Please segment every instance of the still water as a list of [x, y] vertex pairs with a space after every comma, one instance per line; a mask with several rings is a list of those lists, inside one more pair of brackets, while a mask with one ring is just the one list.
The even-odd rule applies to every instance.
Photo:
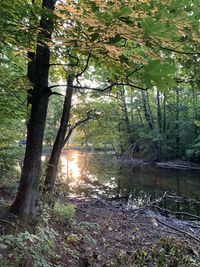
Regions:
[[166, 191], [171, 195], [179, 196], [185, 198], [185, 201], [176, 201], [169, 199], [163, 203], [161, 201], [160, 206], [173, 210], [186, 211], [195, 214], [200, 215], [200, 205], [192, 200], [200, 201], [200, 171], [176, 170], [165, 169], [148, 166], [135, 167], [130, 164], [122, 164], [118, 161], [116, 161], [113, 155], [108, 153], [93, 152], [85, 152], [74, 150], [63, 151], [61, 158], [59, 170], [59, 183], [62, 181], [65, 185], [69, 195], [73, 195], [85, 197], [100, 197], [114, 201], [126, 203], [127, 206], [132, 207], [140, 207], [161, 197]]

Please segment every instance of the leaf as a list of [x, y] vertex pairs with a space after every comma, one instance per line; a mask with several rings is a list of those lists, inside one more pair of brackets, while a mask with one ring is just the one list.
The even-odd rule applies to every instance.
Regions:
[[113, 17], [116, 18], [125, 17], [131, 14], [133, 11], [131, 7], [126, 6], [124, 7], [123, 7], [118, 11], [113, 14]]
[[122, 54], [122, 50], [120, 48], [116, 47], [113, 45], [105, 45], [106, 51], [107, 49], [109, 53], [110, 52], [112, 54], [113, 54], [118, 57]]
[[97, 40], [99, 37], [100, 36], [99, 33], [95, 32], [97, 33], [92, 34], [91, 39], [92, 42]]
[[176, 70], [176, 69], [175, 65], [170, 62], [168, 63], [164, 63], [160, 60], [149, 60], [148, 64], [146, 65], [144, 65], [145, 75], [145, 82], [147, 86], [156, 86], [160, 89], [163, 90], [166, 88], [167, 88], [171, 87], [175, 85], [174, 77]]
[[116, 36], [110, 38], [109, 40], [109, 44], [115, 44], [121, 40], [121, 36], [118, 34], [114, 35]]

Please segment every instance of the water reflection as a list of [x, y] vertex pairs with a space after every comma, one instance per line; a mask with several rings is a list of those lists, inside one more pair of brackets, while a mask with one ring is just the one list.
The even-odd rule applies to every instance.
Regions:
[[[128, 206], [135, 207], [141, 206], [160, 197], [167, 191], [172, 194], [174, 193], [179, 196], [200, 200], [200, 179], [198, 172], [181, 171], [175, 170], [160, 169], [147, 166], [143, 167], [133, 167], [129, 165], [123, 166], [114, 161], [111, 154], [94, 153], [69, 150], [69, 151], [63, 153], [61, 157], [59, 173], [59, 182], [62, 181], [68, 185], [69, 194], [87, 197], [98, 196], [124, 203]], [[182, 210], [186, 210], [189, 212], [200, 214], [200, 210], [198, 204], [196, 207], [187, 203], [180, 203], [170, 202], [161, 203], [163, 207], [181, 211]]]

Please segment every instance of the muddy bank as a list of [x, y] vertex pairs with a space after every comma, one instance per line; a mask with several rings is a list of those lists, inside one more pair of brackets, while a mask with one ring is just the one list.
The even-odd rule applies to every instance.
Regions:
[[84, 227], [74, 230], [72, 225], [69, 235], [73, 233], [77, 236], [76, 242], [70, 244], [71, 250], [75, 249], [79, 256], [77, 260], [73, 258], [68, 258], [69, 263], [73, 266], [166, 266], [192, 266], [200, 266], [200, 225], [199, 221], [182, 221], [170, 216], [166, 217], [150, 209], [146, 208], [129, 211], [121, 210], [112, 206], [108, 202], [92, 199], [86, 199], [68, 198], [67, 202], [76, 205], [76, 211], [75, 220], [81, 225], [86, 226], [86, 238], [82, 233]]
[[[158, 211], [148, 207], [130, 210], [123, 208], [104, 200], [87, 198], [65, 197], [59, 193], [56, 200], [65, 205], [72, 204], [75, 206], [75, 214], [71, 222], [66, 219], [59, 220], [53, 211], [53, 208], [45, 206], [39, 217], [36, 227], [53, 231], [56, 235], [54, 241], [54, 252], [50, 255], [45, 256], [48, 260], [49, 266], [74, 267], [110, 267], [114, 266], [118, 267], [159, 266], [181, 266], [185, 267], [194, 266], [200, 266], [200, 222], [196, 219], [192, 221], [179, 220], [170, 214], [164, 216]], [[21, 225], [19, 222], [15, 224], [4, 217], [3, 221], [0, 220], [1, 234], [5, 235], [9, 224], [12, 224], [12, 230], [16, 235]], [[20, 247], [18, 257], [23, 257], [25, 264], [19, 266], [31, 267], [30, 256], [26, 259], [23, 249], [25, 249]], [[15, 257], [12, 260], [12, 254], [16, 249], [8, 251], [3, 250], [3, 258], [14, 264]], [[52, 240], [47, 241], [52, 243]]]

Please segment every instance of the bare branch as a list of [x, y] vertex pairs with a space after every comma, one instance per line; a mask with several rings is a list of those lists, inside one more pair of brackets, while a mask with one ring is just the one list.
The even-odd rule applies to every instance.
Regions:
[[79, 58], [71, 54], [70, 54], [69, 50], [67, 53], [69, 57], [75, 59], [76, 61], [76, 63], [74, 64], [70, 64], [70, 66], [78, 66], [79, 62]]
[[[146, 91], [148, 88], [149, 87], [145, 88], [139, 86], [133, 85], [135, 84], [126, 83], [120, 82], [122, 83], [114, 83], [103, 88], [96, 88], [84, 86], [74, 86], [76, 85], [71, 86], [71, 88], [85, 90], [91, 90], [103, 92], [107, 90], [112, 90], [112, 87], [115, 86], [127, 86], [137, 89]], [[59, 84], [61, 85], [57, 84], [59, 85], [54, 85], [49, 87], [49, 89], [51, 89], [57, 87], [64, 87], [68, 86], [65, 84]]]
[[64, 146], [67, 142], [69, 139], [71, 135], [74, 130], [75, 129], [79, 126], [85, 123], [94, 117], [91, 115], [91, 112], [88, 112], [88, 116], [85, 118], [78, 121], [72, 126], [71, 126], [63, 143], [63, 148]]
[[143, 66], [139, 66], [141, 67], [137, 68], [131, 72], [126, 76], [126, 80], [132, 75], [138, 71], [143, 68]]
[[158, 47], [163, 50], [165, 50], [179, 54], [188, 55], [199, 55], [200, 53], [198, 52], [186, 52], [178, 50], [175, 48], [171, 48], [159, 45], [159, 44], [154, 42], [154, 44]]
[[64, 96], [64, 95], [60, 93], [56, 92], [50, 92], [50, 95], [48, 96], [57, 95], [65, 97]]
[[48, 65], [51, 67], [52, 66], [68, 66], [68, 64], [56, 63], [52, 63]]
[[86, 63], [86, 64], [83, 70], [79, 73], [75, 75], [75, 78], [77, 78], [83, 74], [87, 69], [89, 64], [90, 56], [91, 58], [91, 53], [89, 53]]

